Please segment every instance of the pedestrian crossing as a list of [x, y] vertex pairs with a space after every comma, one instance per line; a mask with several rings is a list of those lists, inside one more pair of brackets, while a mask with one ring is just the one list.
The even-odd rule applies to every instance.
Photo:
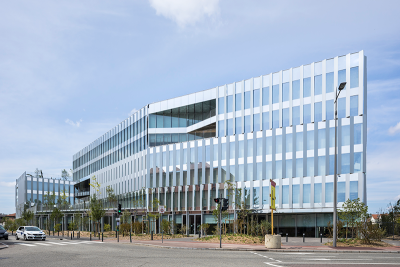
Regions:
[[97, 244], [101, 244], [104, 242], [92, 241], [80, 241], [78, 242], [74, 241], [68, 242], [70, 241], [64, 241], [56, 242], [50, 241], [32, 242], [32, 243], [29, 241], [22, 243], [23, 242], [13, 244], [18, 245], [29, 247], [43, 247], [58, 246], [77, 245], [86, 245]]

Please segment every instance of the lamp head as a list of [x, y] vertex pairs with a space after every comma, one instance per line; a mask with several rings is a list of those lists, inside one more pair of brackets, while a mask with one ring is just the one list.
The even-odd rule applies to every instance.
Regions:
[[346, 85], [346, 82], [342, 82], [339, 86], [338, 90], [339, 88], [339, 92], [340, 91], [344, 89]]

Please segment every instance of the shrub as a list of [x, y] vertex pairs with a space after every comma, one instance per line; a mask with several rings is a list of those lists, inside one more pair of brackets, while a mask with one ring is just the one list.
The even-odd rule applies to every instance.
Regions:
[[163, 219], [161, 223], [161, 227], [162, 231], [166, 234], [169, 234], [170, 232], [171, 227], [170, 226], [170, 222], [164, 219]]
[[134, 229], [135, 234], [141, 234], [142, 232], [142, 223], [140, 222], [135, 222], [132, 224], [132, 228]]
[[120, 225], [120, 229], [121, 233], [126, 233], [130, 232], [130, 224], [128, 223], [124, 223]]
[[55, 231], [58, 232], [61, 230], [61, 224], [56, 224], [54, 228]]
[[111, 231], [111, 228], [110, 224], [104, 224], [104, 231], [107, 232]]

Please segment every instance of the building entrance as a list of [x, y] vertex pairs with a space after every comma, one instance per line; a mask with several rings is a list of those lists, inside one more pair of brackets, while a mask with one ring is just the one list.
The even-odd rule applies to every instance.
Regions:
[[195, 214], [193, 215], [189, 215], [189, 234], [198, 234], [200, 230], [201, 220], [201, 215], [199, 214]]

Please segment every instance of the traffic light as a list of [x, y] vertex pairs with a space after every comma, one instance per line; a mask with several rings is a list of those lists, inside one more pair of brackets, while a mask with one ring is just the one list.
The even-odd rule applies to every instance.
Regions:
[[218, 204], [220, 203], [220, 199], [218, 198], [214, 198], [214, 202]]
[[229, 200], [225, 198], [223, 200], [223, 205], [221, 209], [223, 211], [224, 211], [228, 210], [229, 202]]
[[118, 213], [120, 216], [121, 212], [121, 204], [118, 204]]

